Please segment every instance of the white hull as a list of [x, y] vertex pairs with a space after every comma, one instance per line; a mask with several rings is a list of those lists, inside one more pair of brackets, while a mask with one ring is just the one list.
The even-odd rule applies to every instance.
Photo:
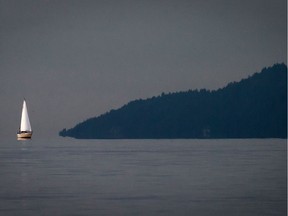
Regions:
[[32, 135], [32, 132], [19, 132], [21, 133], [17, 133], [17, 138], [31, 139]]

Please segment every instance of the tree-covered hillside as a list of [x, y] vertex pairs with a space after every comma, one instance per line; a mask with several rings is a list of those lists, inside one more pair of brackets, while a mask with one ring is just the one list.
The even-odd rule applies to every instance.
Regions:
[[205, 90], [190, 90], [186, 92], [171, 93], [143, 100], [139, 99], [131, 102], [116, 110], [112, 110], [107, 113], [97, 117], [91, 118], [83, 122], [68, 130], [64, 129], [58, 134], [61, 136], [67, 136], [82, 139], [127, 139], [150, 138], [287, 138], [287, 66], [283, 64], [277, 64], [272, 67], [263, 69], [260, 73], [256, 73], [252, 76], [239, 82], [230, 83], [224, 88], [213, 91]]

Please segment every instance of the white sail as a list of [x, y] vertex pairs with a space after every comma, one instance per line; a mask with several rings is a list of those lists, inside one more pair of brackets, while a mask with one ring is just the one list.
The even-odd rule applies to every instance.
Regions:
[[30, 122], [29, 118], [28, 113], [26, 102], [24, 99], [22, 110], [21, 123], [20, 127], [20, 131], [32, 131]]

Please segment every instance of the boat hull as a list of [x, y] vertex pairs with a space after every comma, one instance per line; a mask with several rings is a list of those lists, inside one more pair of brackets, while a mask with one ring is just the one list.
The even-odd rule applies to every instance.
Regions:
[[32, 132], [20, 132], [18, 133], [17, 134], [17, 138], [24, 139], [31, 139], [32, 135]]

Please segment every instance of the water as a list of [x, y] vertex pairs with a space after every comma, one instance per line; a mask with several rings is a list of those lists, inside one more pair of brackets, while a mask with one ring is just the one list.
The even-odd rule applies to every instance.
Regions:
[[76, 215], [123, 215], [127, 216], [142, 215], [169, 215], [226, 216], [243, 215], [247, 216], [286, 215], [287, 193], [286, 179], [287, 173], [287, 164], [286, 159], [287, 153], [286, 140], [271, 139], [257, 140], [129, 140], [77, 140], [66, 138], [51, 140], [39, 140], [35, 139], [28, 141], [2, 141], [0, 145], [0, 215], [10, 216], [35, 215], [71, 216]]

